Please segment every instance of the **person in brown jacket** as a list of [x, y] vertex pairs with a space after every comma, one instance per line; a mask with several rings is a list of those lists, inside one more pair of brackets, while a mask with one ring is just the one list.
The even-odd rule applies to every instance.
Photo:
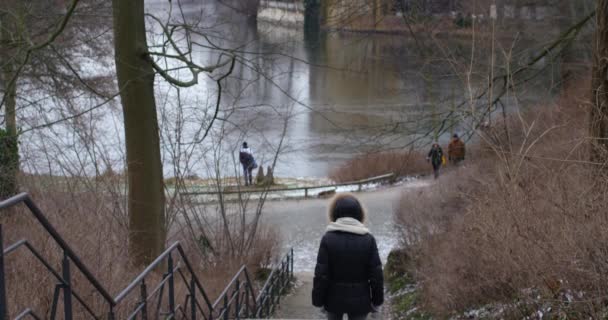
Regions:
[[454, 133], [453, 137], [448, 146], [448, 158], [453, 165], [457, 165], [462, 161], [465, 159], [465, 145], [463, 141], [459, 139], [458, 135]]

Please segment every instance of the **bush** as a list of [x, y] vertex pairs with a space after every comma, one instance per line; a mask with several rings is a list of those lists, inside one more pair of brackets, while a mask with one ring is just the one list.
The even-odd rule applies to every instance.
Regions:
[[[570, 107], [568, 112], [558, 109], [526, 115], [527, 124], [514, 119], [509, 125], [509, 137], [505, 137], [503, 127], [483, 134], [484, 157], [466, 168], [443, 175], [441, 182], [417, 193], [403, 195], [396, 218], [404, 234], [403, 241], [415, 263], [415, 277], [421, 285], [421, 298], [425, 306], [439, 316], [495, 302], [513, 303], [512, 318], [523, 318], [543, 306], [552, 306], [550, 317], [585, 318], [601, 318], [606, 310], [605, 292], [608, 288], [608, 203], [608, 181], [606, 174], [597, 174], [600, 167], [587, 163], [586, 131], [585, 113]], [[521, 123], [525, 129], [515, 130]]]
[[455, 19], [453, 21], [454, 25], [458, 27], [463, 29], [467, 29], [472, 27], [473, 21], [472, 16], [470, 15], [465, 16], [460, 13], [459, 13]]
[[[119, 292], [144, 269], [133, 266], [129, 258], [128, 245], [128, 217], [125, 211], [126, 199], [111, 189], [124, 187], [124, 181], [87, 179], [87, 183], [97, 183], [91, 192], [79, 178], [30, 176], [22, 181], [23, 189], [27, 190], [48, 219], [111, 295]], [[238, 269], [245, 263], [252, 274], [257, 273], [257, 269], [267, 267], [277, 255], [278, 237], [274, 230], [261, 225], [247, 252], [232, 255], [226, 248], [230, 245], [225, 241], [226, 237], [223, 228], [212, 229], [207, 236], [189, 232], [187, 227], [175, 227], [170, 230], [168, 243], [180, 241], [200, 280], [209, 298], [213, 300], [225, 287]], [[28, 252], [20, 249], [5, 257], [8, 304], [10, 308], [10, 319], [27, 307], [31, 308], [45, 319], [50, 314], [53, 291], [58, 281]], [[62, 254], [60, 249], [40, 225], [22, 205], [0, 216], [5, 247], [21, 239], [26, 239], [48, 259], [53, 267], [60, 271]], [[72, 267], [72, 286], [100, 315], [108, 311], [101, 298], [77, 269]], [[117, 318], [123, 318], [137, 302], [139, 290], [135, 290], [126, 301], [116, 308]], [[184, 301], [187, 292], [180, 278], [176, 278], [176, 301]], [[74, 300], [74, 319], [84, 319], [89, 317]], [[149, 285], [155, 285], [163, 278], [162, 268], [148, 278]], [[211, 243], [219, 254], [208, 255]], [[46, 179], [41, 189], [41, 179]], [[80, 192], [64, 192], [70, 190], [74, 189]], [[239, 237], [233, 241], [243, 241]]]
[[335, 169], [330, 174], [330, 178], [337, 182], [349, 182], [379, 176], [384, 174], [393, 173], [399, 176], [418, 175], [427, 174], [432, 170], [430, 165], [426, 162], [426, 158], [423, 153], [413, 152], [383, 152], [379, 153], [373, 153], [360, 156], [346, 162], [346, 163]]

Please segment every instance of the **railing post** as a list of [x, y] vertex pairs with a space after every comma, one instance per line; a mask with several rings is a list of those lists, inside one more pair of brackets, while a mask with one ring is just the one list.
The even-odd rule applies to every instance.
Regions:
[[294, 250], [292, 247], [290, 251], [291, 271], [291, 277], [293, 281], [294, 271]]
[[114, 310], [113, 306], [111, 304], [110, 309], [110, 310], [108, 314], [108, 320], [113, 320], [115, 319]]
[[2, 226], [0, 223], [0, 320], [8, 320], [7, 308], [8, 310], [7, 303], [6, 292], [5, 275], [4, 260], [4, 256], [3, 252], [4, 250], [3, 243]]
[[308, 188], [303, 189], [305, 190], [305, 198], [308, 198]]
[[251, 287], [249, 282], [248, 281], [245, 285], [245, 317], [249, 318], [251, 317], [250, 313], [249, 300], [249, 295], [250, 291]]
[[197, 304], [196, 295], [196, 288], [194, 279], [194, 275], [191, 275], [190, 285], [191, 305], [191, 318], [192, 320], [196, 320], [196, 308]]
[[287, 285], [289, 282], [289, 260], [287, 259], [285, 259], [282, 264], [283, 270], [282, 269], [283, 277], [283, 285], [285, 291], [286, 288], [287, 290]]
[[224, 320], [228, 320], [229, 318], [228, 300], [228, 298], [227, 294], [225, 295], [224, 296]]
[[266, 296], [265, 303], [266, 311], [265, 316], [268, 317], [270, 316], [270, 311], [271, 293], [271, 288], [269, 287], [273, 284], [270, 283], [266, 290]]
[[274, 291], [275, 298], [275, 302], [273, 305], [273, 313], [280, 300], [281, 288], [280, 289], [281, 281], [281, 275], [279, 274], [275, 281], [275, 285], [276, 287]]
[[142, 280], [140, 290], [140, 296], [141, 300], [140, 304], [143, 304], [143, 306], [141, 310], [142, 318], [142, 320], [147, 320], [147, 288], [145, 282], [145, 280], [146, 279]]
[[72, 293], [70, 273], [70, 264], [68, 256], [64, 250], [64, 255], [62, 263], [62, 272], [63, 280], [65, 284], [64, 291], [64, 320], [72, 320]]
[[237, 277], [235, 284], [235, 290], [236, 294], [235, 301], [235, 317], [237, 320], [240, 319], [240, 304], [239, 306], [240, 300], [240, 283], [238, 278]]
[[280, 269], [279, 280], [280, 284], [279, 295], [278, 293], [279, 299], [278, 299], [280, 302], [280, 296], [283, 292], [285, 283], [285, 260], [283, 259], [281, 260]]
[[168, 261], [168, 271], [167, 273], [170, 278], [169, 279], [169, 287], [168, 291], [169, 297], [168, 296], [169, 301], [169, 305], [170, 311], [172, 316], [175, 316], [175, 302], [174, 287], [174, 283], [173, 264], [172, 253], [169, 253], [167, 261]]
[[270, 299], [271, 303], [270, 306], [269, 315], [274, 312], [275, 302], [275, 287], [276, 277], [275, 277], [271, 280], [270, 295]]

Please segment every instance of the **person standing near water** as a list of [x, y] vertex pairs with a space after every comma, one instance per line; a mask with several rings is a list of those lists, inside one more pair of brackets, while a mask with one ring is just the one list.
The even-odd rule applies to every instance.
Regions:
[[432, 146], [431, 150], [429, 152], [427, 157], [427, 161], [430, 161], [432, 165], [434, 174], [434, 178], [437, 179], [439, 175], [439, 171], [442, 165], [443, 159], [443, 152], [439, 144], [435, 143]]
[[252, 185], [253, 180], [252, 173], [253, 169], [257, 167], [251, 148], [249, 148], [247, 142], [243, 142], [242, 147], [239, 153], [239, 160], [243, 168], [245, 180], [245, 185]]
[[328, 213], [330, 222], [322, 239], [318, 253], [313, 282], [312, 299], [312, 304], [317, 307], [322, 308], [327, 315], [327, 319], [332, 320], [342, 319], [345, 313], [350, 320], [359, 320], [366, 319], [369, 312], [377, 312], [384, 299], [383, 274], [376, 241], [364, 224], [366, 213], [358, 199], [353, 194], [339, 194], [331, 200]]

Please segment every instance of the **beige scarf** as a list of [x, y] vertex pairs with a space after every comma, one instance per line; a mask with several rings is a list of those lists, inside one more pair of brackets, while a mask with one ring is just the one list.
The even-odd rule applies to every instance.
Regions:
[[356, 219], [347, 217], [337, 219], [335, 222], [332, 222], [327, 226], [326, 231], [340, 231], [347, 232], [360, 235], [364, 235], [369, 233], [369, 230], [361, 222]]

